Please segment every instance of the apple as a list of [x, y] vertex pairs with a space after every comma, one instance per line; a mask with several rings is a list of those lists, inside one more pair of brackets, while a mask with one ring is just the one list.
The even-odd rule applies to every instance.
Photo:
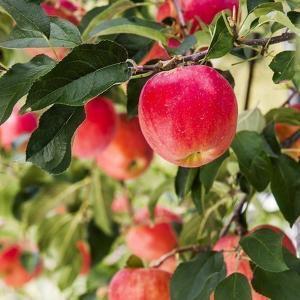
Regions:
[[13, 143], [24, 135], [30, 134], [37, 128], [38, 124], [38, 118], [36, 114], [31, 112], [30, 113], [26, 113], [22, 115], [19, 114], [19, 109], [16, 105], [10, 117], [0, 127], [0, 142], [2, 146], [5, 150], [11, 150]]
[[201, 65], [193, 65], [195, 66], [179, 67], [170, 71], [160, 72], [149, 79], [144, 86], [140, 95], [138, 112], [141, 129], [147, 141], [154, 151], [168, 161], [183, 167], [198, 167], [207, 164], [222, 155], [229, 147], [235, 135], [236, 130], [238, 109], [236, 97], [232, 88], [225, 78], [212, 68]]
[[[275, 130], [277, 135], [280, 142], [283, 142], [294, 134], [299, 130], [300, 130], [300, 126], [285, 124], [281, 123], [277, 123], [275, 126]], [[300, 158], [300, 139], [298, 139], [292, 146], [291, 144], [291, 151], [287, 152], [289, 153], [287, 154], [296, 159]], [[300, 113], [300, 104], [296, 104], [296, 105], [289, 106], [294, 109]], [[292, 149], [295, 149], [294, 152]]]
[[114, 178], [119, 180], [123, 180], [135, 178], [144, 172], [148, 167], [153, 157], [153, 152], [147, 143], [140, 129], [138, 118], [136, 117], [130, 119], [126, 114], [120, 114], [118, 118], [117, 129], [115, 134], [113, 140], [106, 149], [97, 156], [97, 164], [105, 173]]
[[276, 233], [280, 234], [283, 236], [282, 245], [284, 247], [292, 254], [296, 256], [297, 255], [297, 251], [293, 243], [287, 235], [279, 228], [275, 226], [267, 224], [262, 224], [264, 225], [260, 225], [252, 229], [250, 232], [255, 232], [256, 230], [263, 229], [269, 229], [275, 232]]
[[[171, 223], [174, 222], [181, 223], [181, 218], [177, 215], [162, 207], [156, 207], [155, 214], [154, 223], [151, 221], [149, 213], [147, 209], [143, 209], [137, 212], [134, 218], [136, 225], [130, 228], [126, 235], [126, 242], [129, 249], [132, 253], [149, 262], [157, 259], [174, 249], [177, 245], [177, 237]], [[172, 273], [176, 267], [176, 261], [175, 257], [171, 257], [162, 264], [161, 269], [166, 270]]]
[[34, 255], [37, 251], [33, 249], [29, 249], [19, 244], [11, 244], [5, 246], [0, 253], [0, 276], [3, 277], [3, 281], [9, 286], [16, 288], [21, 287], [28, 282], [39, 275], [42, 270], [42, 264], [41, 260], [38, 261], [33, 271], [28, 271], [23, 264], [21, 259], [23, 254], [30, 254]]
[[137, 300], [170, 300], [170, 291], [169, 293], [170, 286], [171, 274], [167, 272], [153, 268], [141, 269], [143, 268], [132, 269], [126, 268], [116, 273], [111, 282], [109, 286], [108, 300], [122, 300], [126, 299]]
[[91, 264], [91, 258], [89, 248], [86, 242], [81, 240], [79, 240], [78, 242], [77, 240], [76, 246], [80, 253], [82, 259], [82, 263], [80, 273], [81, 275], [85, 275], [89, 273]]
[[117, 126], [117, 116], [113, 105], [111, 100], [107, 98], [102, 96], [98, 96], [89, 101], [85, 106], [86, 117], [84, 121], [75, 132], [74, 140], [72, 148], [73, 155], [79, 158], [94, 158], [109, 145], [113, 138], [115, 134]]
[[112, 212], [117, 213], [128, 213], [129, 211], [129, 202], [128, 197], [127, 197], [123, 195], [120, 195], [113, 199], [111, 207]]

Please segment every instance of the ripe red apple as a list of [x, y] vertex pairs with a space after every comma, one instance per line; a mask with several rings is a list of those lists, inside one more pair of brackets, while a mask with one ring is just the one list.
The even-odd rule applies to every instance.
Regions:
[[[284, 124], [282, 123], [277, 123], [275, 126], [275, 130], [280, 142], [283, 142], [297, 132], [300, 128], [300, 126]], [[300, 158], [300, 139], [298, 139], [292, 146], [291, 144], [291, 151], [287, 152], [289, 153], [287, 154], [296, 159]], [[300, 113], [300, 104], [296, 104], [296, 105], [289, 106], [294, 109]], [[292, 150], [293, 148], [294, 150], [293, 152]]]
[[237, 122], [237, 101], [233, 90], [227, 80], [211, 67], [196, 65], [195, 66], [181, 67], [154, 75], [145, 85], [141, 93], [139, 101], [139, 120], [143, 134], [153, 150], [168, 161], [183, 167], [198, 167], [213, 161], [224, 153], [229, 147], [235, 135]]
[[116, 131], [117, 125], [117, 116], [113, 106], [112, 101], [107, 98], [102, 96], [99, 96], [94, 98], [85, 105], [86, 118], [82, 124], [80, 125], [75, 134], [72, 150], [73, 151], [73, 155], [79, 158], [94, 158], [109, 145], [110, 142], [112, 141]]
[[112, 212], [117, 213], [128, 213], [129, 209], [129, 201], [127, 197], [123, 195], [120, 195], [115, 198], [114, 199], [112, 203], [111, 208]]
[[169, 290], [170, 284], [171, 274], [167, 272], [160, 270], [152, 268], [144, 269], [131, 269], [127, 268], [118, 272], [113, 278], [110, 284], [109, 289], [109, 293], [108, 300], [122, 300], [126, 299], [135, 300], [170, 300], [170, 294]]
[[[242, 252], [238, 255], [237, 251], [239, 244], [240, 237], [233, 235], [228, 235], [223, 237], [214, 245], [213, 250], [216, 251], [224, 251], [224, 260], [226, 267], [227, 271], [227, 275], [230, 275], [235, 272], [238, 272], [246, 276], [250, 283], [253, 277], [253, 272], [250, 265], [249, 261], [244, 253]], [[267, 300], [267, 298], [259, 294], [252, 288], [252, 300]]]
[[36, 250], [30, 249], [19, 244], [9, 244], [2, 249], [0, 253], [0, 276], [3, 277], [3, 281], [9, 286], [16, 288], [22, 286], [40, 274], [42, 270], [42, 263], [40, 260], [37, 264], [35, 268], [32, 272], [29, 272], [22, 263], [21, 257], [23, 253], [30, 254], [34, 254]]
[[273, 231], [282, 235], [283, 236], [282, 245], [284, 247], [292, 254], [296, 256], [297, 255], [297, 251], [293, 243], [287, 235], [279, 228], [275, 226], [267, 224], [263, 224], [256, 227], [251, 230], [250, 233], [257, 231], [255, 230], [264, 229], [269, 229]]
[[97, 156], [97, 164], [102, 170], [110, 176], [116, 179], [123, 180], [135, 178], [145, 171], [149, 165], [153, 157], [153, 152], [147, 143], [140, 129], [138, 118], [136, 117], [129, 119], [126, 114], [120, 114], [118, 120], [116, 133], [112, 141], [106, 149]]
[[[174, 249], [177, 244], [177, 237], [171, 223], [174, 222], [180, 223], [181, 219], [179, 216], [162, 207], [157, 207], [155, 211], [155, 216], [154, 223], [151, 221], [148, 210], [143, 209], [137, 212], [134, 219], [137, 224], [130, 229], [129, 230], [126, 235], [126, 243], [131, 252], [139, 257], [148, 261], [152, 261], [157, 259]], [[176, 261], [174, 257], [170, 257], [161, 267], [161, 269], [173, 272], [176, 267]]]
[[173, 2], [170, 0], [165, 0], [158, 8], [156, 16], [156, 20], [159, 22], [161, 22], [166, 19], [170, 17], [176, 19], [177, 16], [176, 11], [174, 7]]
[[82, 261], [82, 263], [80, 273], [82, 275], [87, 275], [85, 274], [89, 273], [91, 264], [91, 258], [89, 249], [87, 244], [85, 241], [79, 240], [81, 241], [77, 241], [76, 245], [81, 255]]
[[36, 114], [31, 112], [23, 115], [19, 115], [19, 108], [15, 107], [11, 115], [6, 122], [3, 123], [0, 127], [0, 143], [5, 150], [10, 150], [12, 147], [13, 142], [14, 142], [23, 135], [31, 134], [38, 126], [38, 119]]

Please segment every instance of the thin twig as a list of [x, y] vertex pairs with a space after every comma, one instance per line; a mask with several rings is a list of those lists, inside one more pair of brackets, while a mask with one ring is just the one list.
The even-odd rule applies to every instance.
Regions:
[[[200, 60], [205, 58], [209, 50], [205, 50], [203, 51], [194, 53], [189, 55], [181, 56], [176, 56], [169, 60], [160, 61], [155, 64], [151, 65], [137, 66], [132, 66], [133, 74], [139, 74], [151, 71], [156, 72], [170, 70], [182, 64], [191, 63], [198, 63]], [[241, 40], [237, 41], [239, 45], [244, 45], [259, 46], [266, 47], [264, 46], [291, 40], [295, 38], [295, 34], [291, 33], [283, 33], [282, 35], [270, 38], [257, 39], [247, 40]], [[235, 48], [240, 50], [240, 47]]]
[[241, 201], [240, 201], [232, 214], [232, 215], [227, 223], [223, 228], [221, 231], [220, 236], [220, 237], [224, 237], [228, 232], [229, 231], [232, 224], [234, 222], [239, 218], [242, 212], [242, 210], [245, 204], [248, 200], [248, 195], [244, 196], [246, 197], [243, 197]]
[[204, 252], [209, 250], [209, 247], [205, 246], [197, 245], [187, 245], [189, 246], [185, 246], [176, 248], [162, 256], [151, 265], [151, 267], [157, 268], [161, 266], [166, 260], [180, 253], [189, 252], [197, 253]]
[[292, 92], [287, 99], [281, 106], [282, 107], [284, 107], [289, 104], [292, 99], [298, 94], [300, 93], [295, 89], [292, 89]]
[[256, 60], [251, 60], [249, 63], [249, 75], [247, 84], [247, 88], [245, 102], [244, 109], [247, 110], [249, 109], [251, 96], [252, 86], [253, 81], [254, 77], [254, 73], [256, 62]]

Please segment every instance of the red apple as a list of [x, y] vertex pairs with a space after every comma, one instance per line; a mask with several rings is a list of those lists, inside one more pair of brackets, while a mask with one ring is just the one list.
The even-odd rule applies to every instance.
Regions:
[[79, 158], [94, 158], [109, 145], [110, 142], [112, 141], [116, 131], [117, 125], [117, 116], [113, 106], [112, 101], [107, 98], [102, 96], [97, 96], [99, 97], [94, 98], [85, 105], [86, 118], [84, 122], [80, 125], [75, 134], [72, 150], [74, 155]]
[[170, 0], [165, 0], [158, 8], [156, 16], [156, 20], [159, 22], [161, 22], [166, 19], [170, 17], [176, 19], [177, 16], [176, 11], [174, 7], [173, 2]]
[[26, 113], [23, 115], [19, 115], [19, 108], [15, 107], [11, 115], [6, 122], [3, 123], [0, 127], [0, 140], [2, 147], [6, 150], [10, 150], [12, 147], [13, 142], [14, 142], [23, 135], [31, 134], [38, 126], [38, 119], [36, 113]]
[[[246, 276], [250, 283], [253, 277], [253, 272], [250, 265], [249, 260], [243, 252], [238, 253], [236, 250], [238, 249], [240, 237], [233, 235], [228, 235], [223, 237], [217, 242], [213, 248], [214, 251], [224, 251], [224, 260], [226, 267], [227, 271], [227, 275], [230, 275], [235, 272], [238, 272]], [[267, 298], [259, 294], [252, 288], [252, 300], [267, 300]]]
[[[297, 132], [300, 128], [300, 126], [285, 124], [281, 123], [277, 123], [275, 126], [275, 130], [280, 142], [283, 142]], [[287, 152], [289, 153], [287, 154], [296, 159], [300, 158], [300, 139], [299, 139], [291, 145], [291, 151]], [[294, 109], [300, 113], [300, 104], [296, 104], [296, 105], [289, 106]], [[296, 149], [293, 152], [292, 149]]]
[[135, 300], [170, 300], [170, 291], [169, 293], [171, 275], [170, 273], [160, 270], [152, 268], [144, 269], [130, 269], [126, 268], [118, 272], [113, 278], [110, 284], [109, 289], [109, 293], [108, 300], [122, 300], [126, 299]]
[[91, 258], [89, 249], [87, 244], [85, 241], [79, 240], [81, 241], [77, 241], [76, 245], [81, 255], [82, 261], [82, 263], [80, 273], [82, 275], [87, 275], [85, 274], [89, 273], [91, 264]]
[[112, 142], [110, 144], [105, 150], [98, 155], [97, 160], [98, 166], [106, 173], [110, 176], [116, 179], [123, 180], [135, 178], [145, 171], [149, 165], [153, 157], [153, 153], [142, 134], [137, 117], [129, 119], [126, 114], [120, 114], [116, 132]]
[[122, 195], [115, 197], [112, 203], [111, 208], [112, 212], [117, 213], [128, 213], [129, 209], [129, 201], [127, 197], [123, 195]]
[[198, 167], [213, 161], [224, 153], [229, 147], [234, 137], [236, 130], [238, 109], [235, 94], [228, 81], [212, 68], [206, 66], [196, 65], [195, 66], [181, 67], [172, 70], [159, 73], [147, 81], [141, 93], [139, 101], [139, 120], [143, 134], [153, 150], [168, 161], [183, 167]]
[[42, 262], [40, 261], [32, 272], [29, 272], [22, 263], [21, 256], [25, 253], [34, 254], [35, 250], [26, 248], [21, 245], [17, 244], [13, 244], [11, 245], [7, 245], [2, 250], [0, 254], [0, 274], [4, 281], [7, 285], [15, 288], [20, 287], [39, 275], [42, 269]]
[[250, 231], [250, 233], [260, 229], [269, 229], [273, 231], [282, 235], [283, 236], [282, 245], [284, 247], [292, 254], [296, 256], [297, 255], [297, 251], [293, 243], [287, 235], [279, 228], [275, 226], [267, 224], [263, 224], [265, 225], [260, 225], [254, 228]]
[[[138, 224], [134, 226], [127, 232], [126, 239], [127, 245], [132, 253], [148, 261], [156, 260], [176, 247], [177, 243], [177, 237], [171, 223], [176, 222], [181, 223], [181, 218], [175, 214], [166, 209], [158, 206], [155, 211], [155, 217], [154, 224], [151, 222], [148, 210], [143, 209], [135, 215], [135, 222]], [[173, 271], [176, 266], [176, 261], [172, 260], [165, 264], [165, 269]]]

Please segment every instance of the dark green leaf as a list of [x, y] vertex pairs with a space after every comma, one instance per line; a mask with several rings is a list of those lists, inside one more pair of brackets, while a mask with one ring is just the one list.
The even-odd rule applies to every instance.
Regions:
[[16, 64], [6, 73], [0, 78], [0, 124], [7, 120], [11, 113], [17, 101], [27, 94], [35, 80], [49, 72], [55, 65], [55, 61], [44, 55], [40, 55], [33, 58], [30, 62], [23, 64]]
[[[263, 132], [263, 135], [267, 143], [267, 144], [270, 148], [270, 157], [271, 156], [276, 157], [281, 154], [281, 148], [277, 139], [275, 129], [275, 124], [274, 122], [270, 122], [265, 128]], [[273, 155], [271, 155], [271, 154], [275, 154]]]
[[224, 71], [219, 69], [214, 69], [219, 73], [227, 80], [232, 87], [233, 89], [235, 86], [235, 82], [234, 78], [231, 73], [231, 72], [227, 70], [228, 71]]
[[287, 270], [288, 268], [285, 262], [284, 262], [282, 246], [282, 240], [283, 236], [269, 229], [260, 229], [244, 237], [240, 240], [240, 244], [246, 254], [250, 257], [253, 262], [261, 268], [268, 271], [273, 272], [281, 272]]
[[276, 108], [272, 109], [266, 114], [266, 118], [267, 122], [271, 122], [271, 121], [289, 124], [292, 125], [300, 126], [300, 112], [297, 110], [290, 108], [284, 107], [280, 107], [282, 108]]
[[270, 159], [266, 152], [266, 147], [265, 143], [263, 139], [258, 133], [250, 131], [242, 131], [237, 134], [233, 142], [232, 147], [234, 151], [237, 156], [239, 164], [241, 171], [246, 177], [251, 184], [259, 191], [263, 191], [267, 186], [270, 180], [271, 173], [272, 167]]
[[251, 288], [247, 279], [245, 276], [239, 273], [233, 273], [222, 281], [223, 282], [220, 282], [215, 291], [215, 300], [252, 300], [251, 292]]
[[96, 224], [92, 220], [88, 225], [87, 234], [88, 232], [88, 241], [90, 248], [91, 257], [93, 266], [97, 265], [105, 256], [107, 256], [118, 234], [117, 229], [118, 228], [114, 228], [114, 235], [112, 236], [107, 236], [104, 232], [100, 230]]
[[231, 51], [233, 47], [233, 35], [229, 32], [228, 28], [225, 23], [223, 16], [220, 16], [216, 24], [211, 44], [210, 45], [207, 56], [207, 59], [219, 58], [225, 55]]
[[250, 13], [258, 6], [265, 3], [271, 3], [275, 1], [272, 0], [247, 0], [247, 5], [248, 13]]
[[78, 29], [75, 25], [70, 22], [66, 20], [61, 18], [51, 17], [51, 29], [50, 36], [49, 40], [45, 39], [44, 35], [38, 31], [32, 31], [24, 30], [19, 27], [15, 27], [9, 36], [4, 40], [0, 42], [0, 46], [6, 48], [43, 48], [54, 47], [73, 48], [81, 44], [81, 38], [80, 33]]
[[40, 6], [34, 3], [31, 3], [25, 0], [0, 0], [0, 4], [14, 19], [19, 27], [26, 30], [31, 31], [38, 31], [44, 34], [48, 39], [50, 35], [50, 21], [48, 17], [44, 12]]
[[145, 84], [150, 78], [151, 77], [145, 77], [143, 78], [133, 79], [129, 81], [128, 85], [127, 86], [127, 114], [132, 117], [137, 115], [138, 111], [138, 107], [139, 97], [142, 89]]
[[37, 267], [40, 263], [40, 257], [38, 253], [30, 252], [23, 252], [21, 255], [21, 262], [23, 267], [25, 268], [27, 272], [32, 273], [36, 270]]
[[41, 116], [39, 127], [32, 135], [29, 141], [26, 153], [26, 160], [32, 162], [50, 173], [56, 174], [65, 171], [68, 167], [71, 161], [71, 140], [77, 127], [83, 122], [85, 115], [83, 107], [75, 107], [60, 105], [54, 105]]
[[223, 253], [202, 253], [194, 259], [188, 262], [182, 263], [179, 265], [174, 274], [171, 281], [171, 300], [208, 300], [211, 293], [216, 287], [226, 276], [226, 268], [223, 259]]
[[181, 200], [190, 192], [193, 182], [197, 175], [199, 170], [198, 168], [187, 168], [179, 167], [177, 173], [175, 180], [175, 189], [176, 193]]
[[274, 195], [281, 212], [287, 221], [292, 225], [300, 215], [300, 205], [299, 201], [300, 197], [300, 165], [294, 160], [285, 155], [281, 155], [278, 159], [274, 161], [274, 166], [271, 179], [271, 189]]
[[252, 280], [252, 284], [256, 291], [260, 293], [273, 300], [284, 300], [282, 299], [290, 300], [300, 300], [300, 288], [299, 290], [300, 282], [300, 277], [295, 271], [291, 270], [278, 273], [268, 272], [263, 270], [257, 267], [254, 273], [254, 279]]
[[278, 83], [285, 80], [292, 80], [295, 74], [295, 51], [283, 51], [276, 55], [270, 64], [270, 67], [274, 73], [273, 78], [274, 83]]
[[88, 44], [81, 45], [77, 47], [66, 57], [62, 61], [58, 63], [54, 69], [44, 76], [33, 85], [29, 93], [24, 109], [30, 108], [33, 110], [41, 109], [55, 103], [58, 104], [64, 104], [78, 106], [82, 105], [91, 98], [104, 92], [114, 85], [127, 81], [130, 76], [130, 71], [126, 62], [127, 56], [126, 50], [122, 47], [110, 41], [102, 41], [96, 45]]
[[126, 267], [131, 268], [143, 268], [144, 266], [144, 265], [141, 259], [138, 257], [134, 255], [131, 255], [128, 259], [126, 263]]

